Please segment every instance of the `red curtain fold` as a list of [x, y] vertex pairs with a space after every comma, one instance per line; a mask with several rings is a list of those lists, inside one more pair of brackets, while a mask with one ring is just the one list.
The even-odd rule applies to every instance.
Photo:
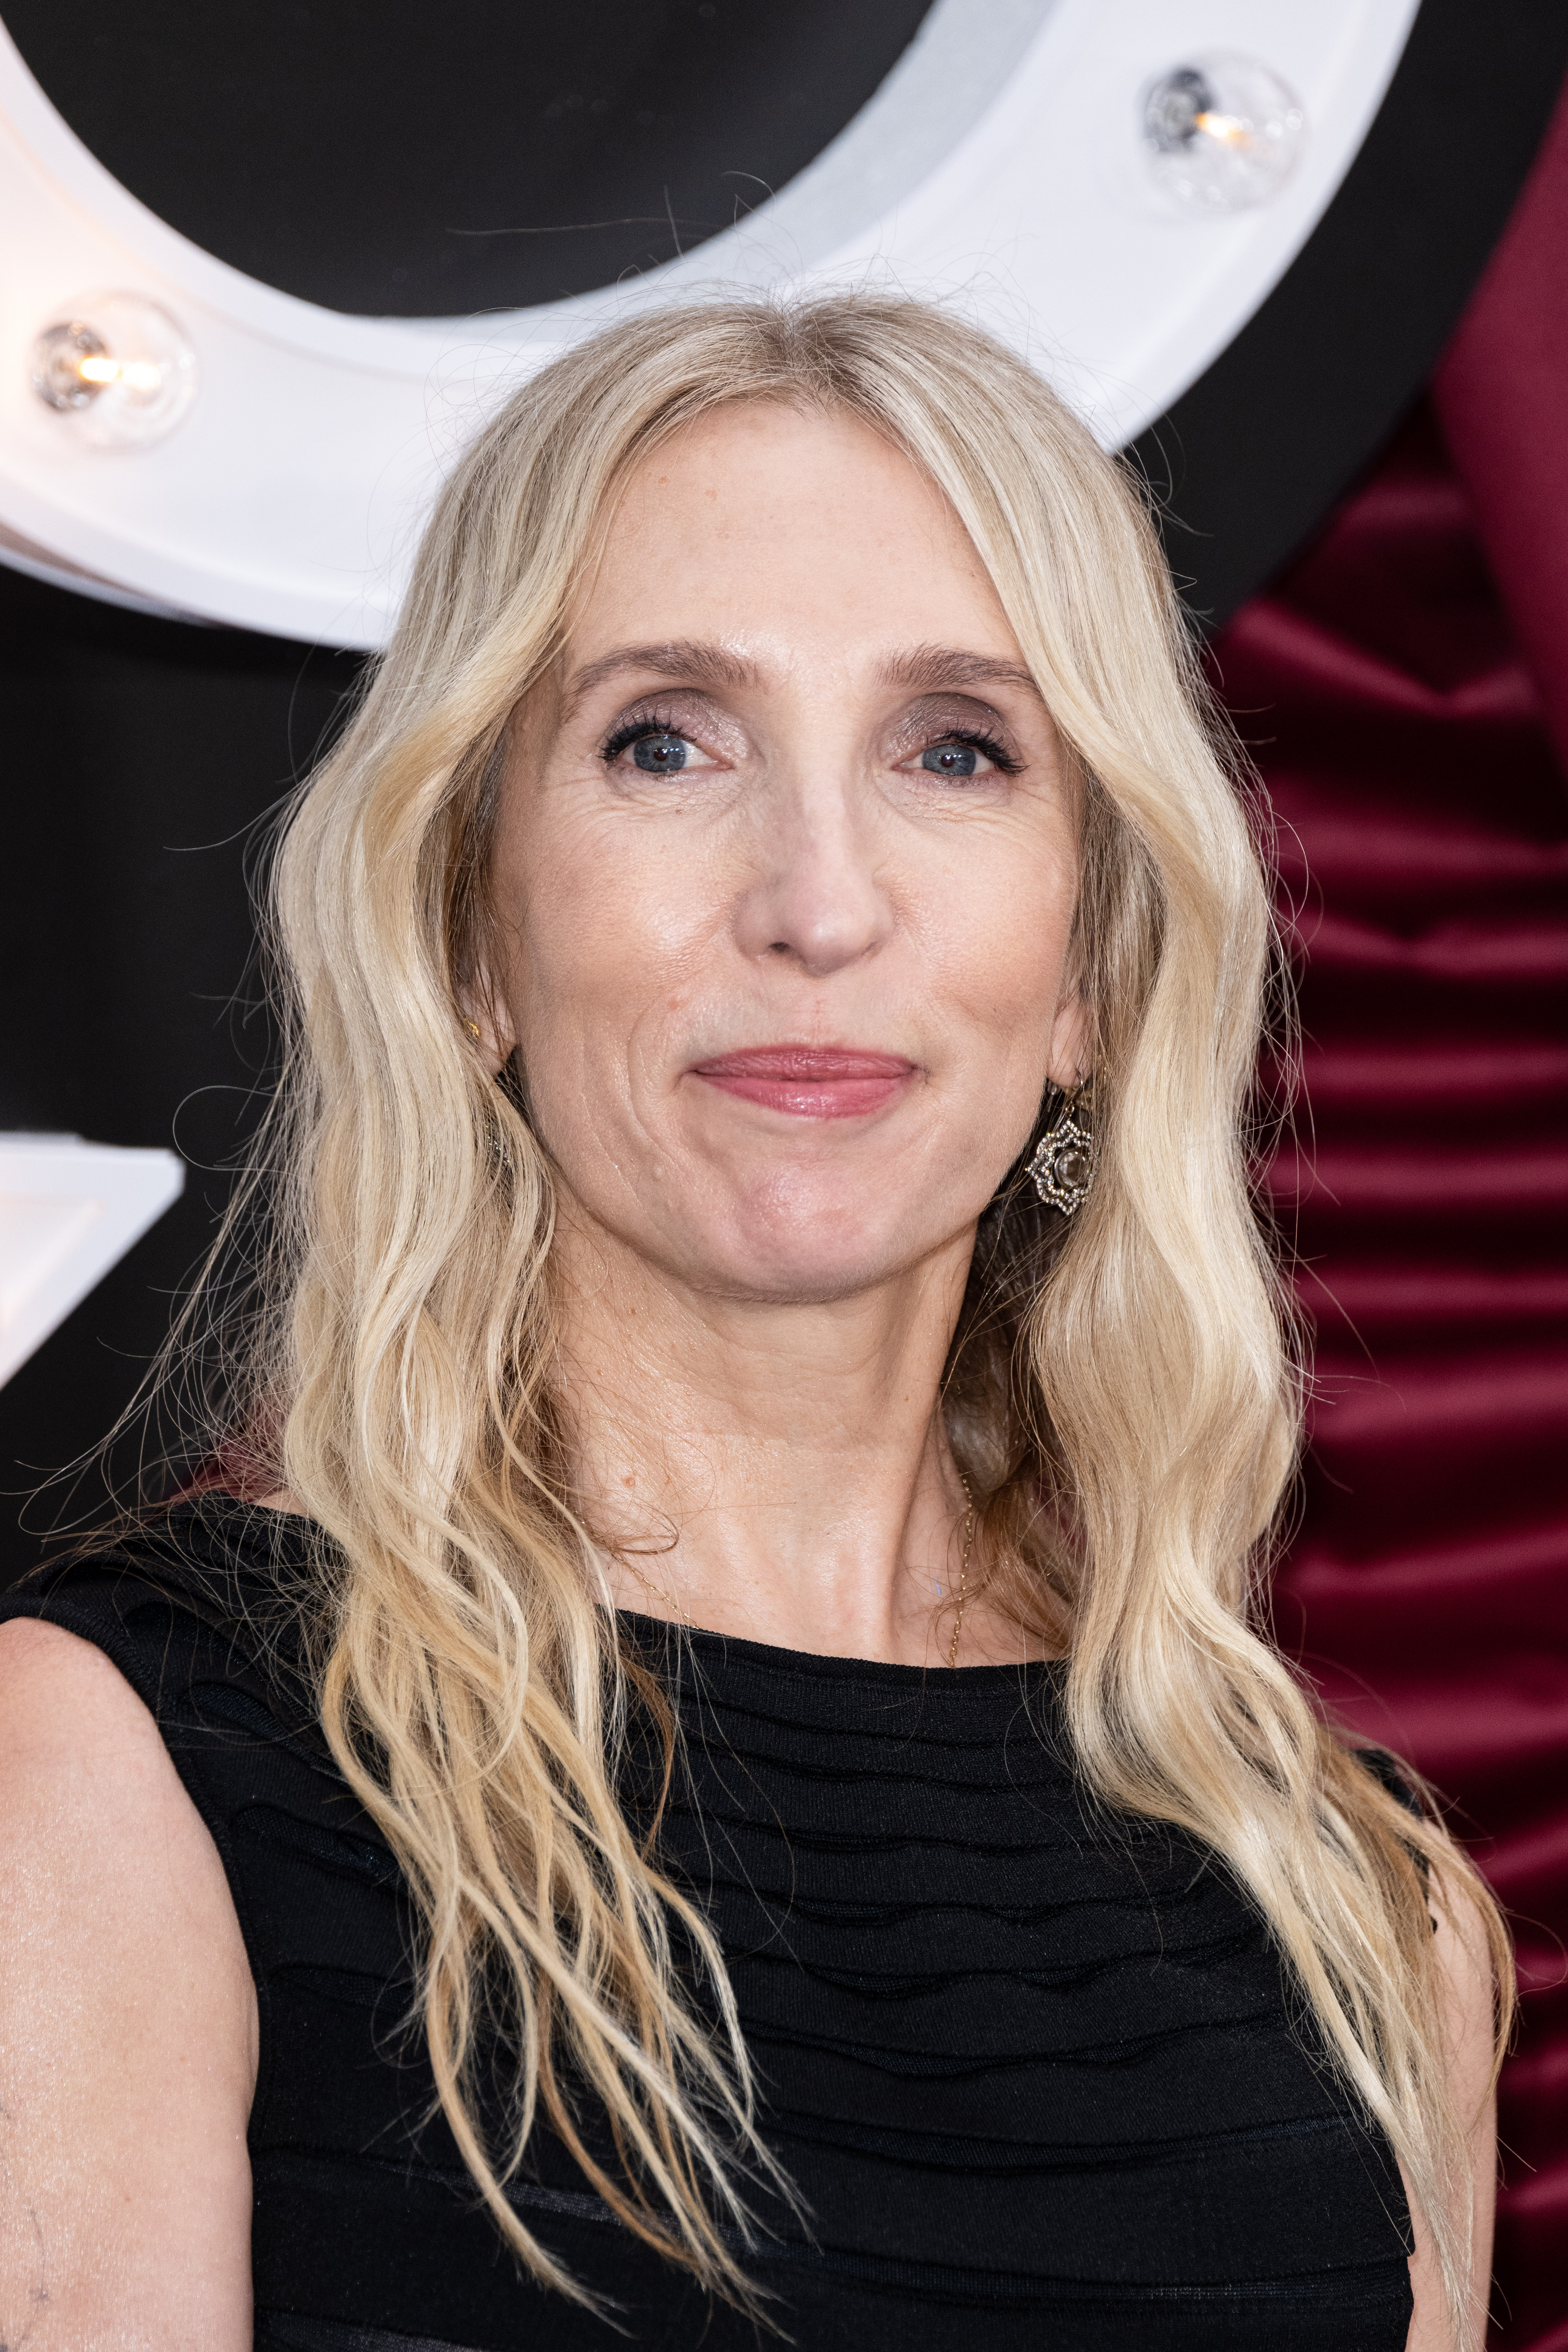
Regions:
[[1433, 382], [1434, 402], [1446, 443], [1473, 502], [1479, 535], [1542, 697], [1560, 754], [1568, 766], [1568, 97], [1565, 92], [1511, 219]]
[[1502, 2135], [1510, 2152], [1499, 2227], [1500, 2344], [1515, 2352], [1568, 2351], [1568, 809], [1544, 703], [1483, 555], [1475, 512], [1427, 404], [1284, 580], [1241, 612], [1212, 649], [1220, 690], [1265, 779], [1278, 825], [1284, 910], [1298, 953], [1306, 1084], [1294, 1144], [1276, 1156], [1269, 1181], [1317, 1331], [1317, 1378], [1301, 1524], [1275, 1590], [1278, 1630], [1343, 1719], [1411, 1758], [1456, 1803], [1455, 1822], [1515, 1917], [1525, 1999], [1522, 2036], [1503, 2080]]

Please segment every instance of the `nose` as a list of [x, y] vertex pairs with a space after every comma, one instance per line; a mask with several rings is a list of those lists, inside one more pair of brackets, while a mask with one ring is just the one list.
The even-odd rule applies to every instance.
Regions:
[[877, 951], [893, 929], [894, 911], [879, 863], [869, 813], [856, 809], [853, 796], [837, 782], [823, 780], [799, 783], [767, 798], [758, 813], [757, 856], [752, 878], [742, 892], [737, 910], [737, 940], [745, 955], [788, 957], [812, 977], [825, 977]]

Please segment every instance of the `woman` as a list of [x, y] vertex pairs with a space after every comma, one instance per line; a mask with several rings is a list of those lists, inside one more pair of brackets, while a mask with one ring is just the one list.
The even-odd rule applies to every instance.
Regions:
[[1168, 580], [1129, 485], [1025, 365], [967, 325], [911, 302], [854, 295], [795, 308], [718, 302], [618, 325], [538, 375], [481, 436], [440, 500], [391, 652], [288, 828], [275, 901], [294, 1038], [264, 1181], [276, 1237], [256, 1306], [210, 1286], [238, 1349], [213, 1485], [7, 1602], [1, 1817], [5, 1852], [4, 2342], [240, 2347], [279, 2347], [740, 2345], [770, 2327], [804, 2347], [1386, 2347], [1478, 2342], [1489, 2260], [1494, 2053], [1507, 1948], [1489, 1897], [1410, 1783], [1325, 1729], [1261, 1628], [1257, 1578], [1296, 1453], [1300, 1380], [1249, 1203], [1243, 1129], [1269, 948], [1265, 883], [1194, 686]]

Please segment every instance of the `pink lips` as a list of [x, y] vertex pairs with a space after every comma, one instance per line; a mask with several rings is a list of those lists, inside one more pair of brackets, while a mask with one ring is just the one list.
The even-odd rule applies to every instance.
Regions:
[[694, 1066], [691, 1075], [727, 1092], [765, 1107], [801, 1118], [827, 1118], [862, 1116], [884, 1108], [897, 1097], [913, 1075], [916, 1066], [899, 1056], [838, 1048], [790, 1045], [743, 1050]]

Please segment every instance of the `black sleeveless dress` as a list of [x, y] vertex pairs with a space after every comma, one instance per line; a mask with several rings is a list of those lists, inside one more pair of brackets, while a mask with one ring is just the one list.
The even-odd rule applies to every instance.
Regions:
[[[1299, 2018], [1265, 1930], [1211, 1854], [1163, 1828], [1093, 1811], [1070, 1769], [1055, 1668], [922, 1670], [809, 1656], [632, 1621], [668, 1669], [688, 1755], [662, 1837], [663, 1859], [701, 1898], [718, 1931], [765, 2102], [765, 2132], [810, 2210], [810, 2230], [761, 2200], [776, 2235], [749, 2259], [785, 2339], [814, 2352], [1399, 2352], [1410, 2321], [1408, 2210], [1389, 2145], [1357, 2116]], [[301, 1523], [208, 1496], [111, 1552], [36, 1580], [0, 1601], [0, 1617], [44, 1616], [103, 1648], [151, 1709], [226, 1869], [260, 2000], [260, 2068], [250, 2128], [257, 2343], [262, 2352], [600, 2352], [620, 2346], [757, 2352], [756, 2329], [640, 2246], [542, 2126], [513, 2192], [527, 2226], [621, 2315], [619, 2330], [522, 2276], [477, 2203], [415, 2041], [398, 2032], [409, 2000], [412, 1926], [396, 1863], [332, 1766], [277, 1619], [278, 1571], [302, 1566]]]

